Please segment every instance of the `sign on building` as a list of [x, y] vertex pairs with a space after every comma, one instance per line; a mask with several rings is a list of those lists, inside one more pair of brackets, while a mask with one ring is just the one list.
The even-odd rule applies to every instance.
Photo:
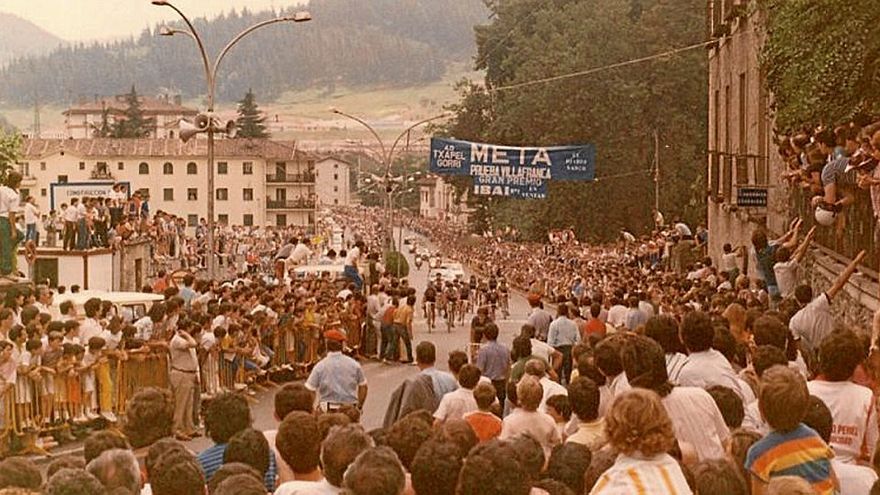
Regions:
[[470, 176], [474, 179], [472, 193], [476, 195], [498, 196], [529, 199], [542, 199], [547, 197], [548, 180], [592, 181], [595, 177], [595, 149], [593, 145], [546, 147], [514, 147], [438, 138], [431, 138], [430, 170], [436, 174]]
[[72, 198], [108, 198], [114, 185], [119, 184], [123, 185], [125, 189], [126, 197], [130, 196], [130, 184], [126, 182], [101, 181], [83, 182], [50, 183], [50, 210], [57, 210], [61, 204], [69, 204]]
[[768, 203], [768, 191], [767, 187], [760, 187], [744, 186], [737, 188], [737, 195], [736, 204], [740, 207], [766, 207]]

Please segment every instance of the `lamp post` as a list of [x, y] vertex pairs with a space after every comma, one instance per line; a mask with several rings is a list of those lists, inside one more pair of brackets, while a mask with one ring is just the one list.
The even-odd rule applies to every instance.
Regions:
[[251, 32], [268, 25], [283, 22], [292, 22], [297, 23], [311, 21], [311, 15], [307, 12], [298, 12], [290, 16], [284, 16], [266, 20], [255, 24], [247, 28], [231, 39], [219, 53], [212, 64], [207, 54], [204, 42], [188, 17], [177, 7], [167, 0], [151, 0], [152, 5], [168, 7], [175, 11], [187, 26], [187, 30], [174, 29], [166, 27], [160, 30], [160, 36], [170, 36], [181, 34], [188, 36], [194, 40], [198, 47], [203, 64], [207, 88], [208, 104], [207, 112], [211, 120], [206, 128], [207, 140], [207, 234], [206, 238], [207, 250], [207, 267], [208, 277], [213, 280], [216, 274], [214, 254], [214, 236], [215, 222], [214, 203], [215, 199], [214, 178], [214, 135], [218, 130], [213, 121], [213, 115], [215, 107], [216, 77], [220, 64], [230, 49]]
[[381, 155], [385, 163], [385, 173], [384, 178], [386, 194], [386, 230], [385, 241], [386, 247], [394, 247], [392, 219], [393, 209], [392, 198], [393, 186], [392, 188], [391, 167], [396, 149], [401, 140], [411, 132], [415, 128], [430, 122], [450, 116], [450, 113], [445, 113], [433, 116], [419, 121], [411, 125], [403, 131], [397, 137], [390, 148], [386, 151], [385, 143], [373, 127], [362, 119], [335, 108], [330, 108], [331, 112], [354, 121], [366, 128], [372, 135], [378, 143], [381, 151]]

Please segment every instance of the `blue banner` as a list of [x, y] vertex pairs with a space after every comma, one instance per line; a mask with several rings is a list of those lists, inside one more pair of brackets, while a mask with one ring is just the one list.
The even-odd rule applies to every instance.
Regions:
[[474, 178], [473, 194], [530, 199], [546, 199], [549, 180], [592, 181], [595, 176], [595, 150], [594, 145], [546, 147], [512, 147], [432, 137], [431, 147], [430, 171], [437, 174], [470, 176]]

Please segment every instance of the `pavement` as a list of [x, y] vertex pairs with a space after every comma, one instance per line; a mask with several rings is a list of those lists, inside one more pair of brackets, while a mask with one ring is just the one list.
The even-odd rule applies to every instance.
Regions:
[[[460, 325], [451, 332], [447, 332], [444, 322], [439, 322], [430, 333], [420, 307], [422, 295], [426, 286], [428, 273], [427, 264], [423, 264], [421, 270], [415, 270], [413, 254], [405, 253], [411, 268], [409, 279], [410, 285], [416, 288], [418, 297], [417, 307], [414, 323], [413, 350], [420, 341], [432, 341], [437, 348], [437, 368], [447, 370], [446, 362], [449, 352], [455, 350], [466, 351], [470, 333], [469, 324], [472, 314], [465, 316], [465, 325]], [[378, 361], [366, 360], [361, 362], [367, 378], [369, 390], [362, 414], [361, 422], [368, 431], [382, 426], [387, 405], [394, 390], [406, 379], [418, 373], [418, 368], [412, 365], [398, 364], [384, 364]], [[524, 295], [511, 291], [509, 304], [510, 318], [497, 320], [500, 331], [499, 342], [510, 347], [515, 336], [519, 334], [521, 326], [526, 322], [529, 307]], [[259, 430], [268, 430], [278, 428], [273, 412], [274, 395], [278, 388], [271, 388], [257, 394], [251, 405], [251, 413], [254, 427]], [[194, 452], [198, 452], [212, 445], [210, 439], [201, 436], [185, 444]], [[81, 452], [81, 445], [78, 441], [51, 452], [53, 456]], [[465, 265], [466, 274], [469, 278], [471, 273]], [[422, 244], [426, 243], [422, 238]]]

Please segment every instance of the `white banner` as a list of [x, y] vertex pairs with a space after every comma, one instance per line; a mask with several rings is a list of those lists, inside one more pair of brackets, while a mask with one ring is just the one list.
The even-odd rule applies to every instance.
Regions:
[[130, 187], [128, 182], [121, 182], [104, 181], [100, 182], [84, 182], [50, 183], [50, 209], [55, 210], [62, 204], [69, 204], [72, 198], [105, 198], [109, 196], [115, 184], [120, 184], [125, 187], [126, 197], [130, 196]]

